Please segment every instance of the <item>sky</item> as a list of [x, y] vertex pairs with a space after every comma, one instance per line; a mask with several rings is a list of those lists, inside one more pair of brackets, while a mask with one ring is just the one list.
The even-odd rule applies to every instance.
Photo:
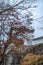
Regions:
[[[33, 33], [34, 37], [35, 38], [42, 37], [43, 35], [43, 0], [41, 0], [32, 5], [36, 5], [38, 7], [34, 8], [31, 8], [27, 11], [29, 12], [31, 12], [33, 14], [32, 19], [33, 17], [32, 25], [30, 25], [34, 28], [35, 32]], [[22, 14], [25, 14], [27, 12], [25, 11], [23, 11]]]
[[[40, 18], [41, 17], [43, 16], [43, 0], [40, 0], [37, 4], [36, 2], [37, 6], [38, 7], [30, 9], [29, 11], [32, 12], [33, 16], [32, 26], [35, 30], [34, 34], [33, 32], [34, 38], [35, 38], [43, 36], [43, 29], [40, 28], [43, 28], [43, 18]], [[9, 0], [9, 1], [12, 5], [13, 0]], [[37, 19], [37, 17], [38, 19], [39, 17], [38, 21], [37, 21], [33, 19]], [[25, 11], [22, 13], [23, 14]], [[8, 0], [6, 0], [6, 1], [7, 1]], [[18, 0], [19, 1], [21, 0]], [[15, 1], [16, 1], [16, 0], [15, 0]]]
[[[34, 20], [33, 24], [32, 25], [35, 29], [35, 30], [34, 34], [35, 38], [43, 36], [43, 0], [39, 0], [41, 1], [36, 5], [39, 6], [35, 9], [31, 10], [33, 14], [33, 19], [36, 19], [39, 18], [38, 21], [36, 21]], [[41, 17], [42, 17], [42, 18], [41, 19]], [[41, 30], [41, 28], [42, 28], [42, 29]]]
[[[37, 7], [36, 8], [32, 8], [32, 9], [28, 10], [28, 12], [31, 12], [33, 14], [33, 17], [32, 18], [33, 18], [32, 25], [31, 25], [34, 28], [35, 32], [33, 34], [34, 35], [34, 38], [42, 37], [43, 36], [43, 0], [40, 0], [39, 2], [32, 5], [37, 5]], [[10, 0], [11, 5], [13, 3], [13, 0]], [[22, 14], [25, 14], [26, 13], [26, 11], [23, 11]], [[15, 0], [15, 1], [21, 1], [21, 0]], [[25, 41], [25, 44], [26, 44], [26, 41]], [[40, 18], [38, 19], [38, 18]], [[39, 20], [37, 21], [37, 20]], [[42, 18], [41, 18], [42, 17]], [[36, 19], [36, 20], [35, 19]]]
[[[43, 0], [39, 0], [39, 1], [32, 5], [37, 5], [37, 7], [35, 8], [29, 8], [31, 9], [27, 11], [29, 12], [30, 12], [34, 15], [33, 16], [32, 19], [33, 17], [32, 26], [35, 30], [34, 34], [33, 32], [34, 38], [42, 37], [43, 35]], [[25, 14], [27, 12], [25, 11], [23, 11], [22, 14]], [[39, 19], [38, 20], [38, 18], [39, 18]], [[36, 20], [35, 21], [35, 19], [36, 19]]]

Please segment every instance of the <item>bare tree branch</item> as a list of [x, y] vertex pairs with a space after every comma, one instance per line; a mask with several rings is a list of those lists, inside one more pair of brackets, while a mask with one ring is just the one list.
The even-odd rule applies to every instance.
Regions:
[[11, 10], [15, 7], [22, 3], [23, 2], [25, 1], [23, 0], [21, 1], [15, 5], [8, 8], [6, 8], [1, 11], [0, 10], [0, 14], [1, 14], [6, 11]]
[[29, 8], [33, 8], [30, 6], [29, 6], [25, 8], [17, 8], [15, 9], [20, 9], [25, 10]]

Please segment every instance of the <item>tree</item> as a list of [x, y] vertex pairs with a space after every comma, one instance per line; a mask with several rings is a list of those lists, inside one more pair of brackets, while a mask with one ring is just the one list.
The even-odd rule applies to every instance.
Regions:
[[[0, 39], [1, 37], [0, 41], [0, 45], [2, 45], [2, 47], [4, 50], [2, 55], [4, 56], [6, 49], [11, 43], [14, 43], [16, 47], [18, 47], [24, 44], [24, 39], [25, 39], [28, 41], [32, 39], [27, 35], [34, 32], [34, 30], [35, 29], [31, 28], [30, 24], [33, 22], [30, 22], [34, 19], [30, 18], [31, 16], [28, 14], [27, 13], [23, 16], [19, 15], [21, 14], [17, 11], [20, 10], [18, 11], [27, 10], [29, 8], [31, 8], [31, 5], [26, 6], [29, 2], [32, 2], [29, 0], [25, 1], [27, 0], [23, 0], [15, 4], [11, 5], [8, 3], [4, 5], [4, 4], [0, 6], [2, 6], [0, 10], [0, 24], [1, 22], [0, 29]], [[6, 3], [5, 2], [4, 0], [3, 1], [2, 3]], [[23, 5], [24, 3], [25, 5], [25, 6]], [[20, 16], [22, 17], [20, 18], [19, 19]], [[5, 39], [6, 37], [6, 41]], [[30, 43], [29, 41], [28, 43]], [[33, 1], [34, 1], [35, 0], [33, 0]]]
[[[21, 21], [20, 21], [21, 19], [19, 20], [18, 16], [19, 14], [16, 12], [17, 9], [21, 9], [21, 10], [24, 10], [30, 7], [31, 8], [31, 6], [28, 5], [28, 7], [23, 6], [24, 3], [26, 3], [27, 4], [29, 1], [25, 1], [25, 0], [23, 0], [14, 5], [13, 5], [12, 6], [9, 4], [10, 6], [7, 7], [8, 3], [7, 4], [5, 4], [5, 6], [3, 5], [4, 6], [3, 9], [1, 9], [1, 11], [0, 11], [0, 17], [1, 17], [0, 21], [3, 21], [3, 23], [1, 22], [3, 24], [2, 26], [4, 26], [4, 27], [1, 27], [5, 29], [8, 26], [10, 28], [11, 27], [11, 24], [13, 26], [13, 24], [15, 25], [16, 24], [17, 26], [24, 26], [25, 27], [24, 25], [22, 25]], [[23, 21], [25, 21], [24, 24], [26, 21], [29, 21], [27, 22], [27, 26], [30, 26], [29, 23], [32, 23], [30, 21], [32, 21], [32, 19], [31, 18], [30, 19], [28, 15], [25, 15], [25, 18], [23, 18]], [[5, 3], [5, 1], [3, 0], [2, 3]], [[13, 20], [11, 20], [11, 16]], [[7, 21], [11, 21], [11, 22], [7, 22]], [[14, 22], [15, 19], [16, 23]], [[16, 14], [13, 14], [15, 12]], [[33, 0], [33, 2], [35, 1]], [[27, 20], [25, 18], [27, 18]], [[4, 21], [6, 21], [5, 23]], [[3, 31], [5, 31], [4, 29]], [[22, 4], [20, 5], [20, 4]], [[3, 16], [5, 16], [3, 17]], [[26, 17], [26, 16], [28, 16]], [[6, 20], [6, 19], [8, 19]], [[18, 24], [20, 24], [18, 25]], [[14, 26], [14, 27], [16, 27]], [[22, 28], [24, 28], [22, 27]], [[30, 1], [31, 2], [31, 1]], [[1, 8], [2, 8], [2, 7]], [[11, 14], [12, 13], [12, 14]], [[13, 21], [13, 22], [12, 22]], [[18, 22], [17, 22], [18, 21]], [[13, 22], [14, 22], [14, 23]], [[28, 23], [29, 22], [29, 23]], [[26, 24], [25, 25], [26, 25]], [[5, 26], [4, 25], [5, 25]], [[6, 33], [6, 32], [5, 32]], [[4, 36], [4, 35], [3, 36]]]

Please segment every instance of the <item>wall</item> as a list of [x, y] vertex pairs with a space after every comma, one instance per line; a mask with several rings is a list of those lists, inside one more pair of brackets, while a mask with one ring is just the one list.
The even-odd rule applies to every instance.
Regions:
[[36, 44], [43, 43], [43, 38], [41, 39], [33, 40], [33, 44]]

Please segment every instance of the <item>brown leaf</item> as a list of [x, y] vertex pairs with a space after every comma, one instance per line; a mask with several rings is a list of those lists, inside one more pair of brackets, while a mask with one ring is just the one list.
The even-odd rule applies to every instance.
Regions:
[[18, 47], [24, 44], [24, 43], [23, 39], [15, 39], [14, 42], [15, 46]]

